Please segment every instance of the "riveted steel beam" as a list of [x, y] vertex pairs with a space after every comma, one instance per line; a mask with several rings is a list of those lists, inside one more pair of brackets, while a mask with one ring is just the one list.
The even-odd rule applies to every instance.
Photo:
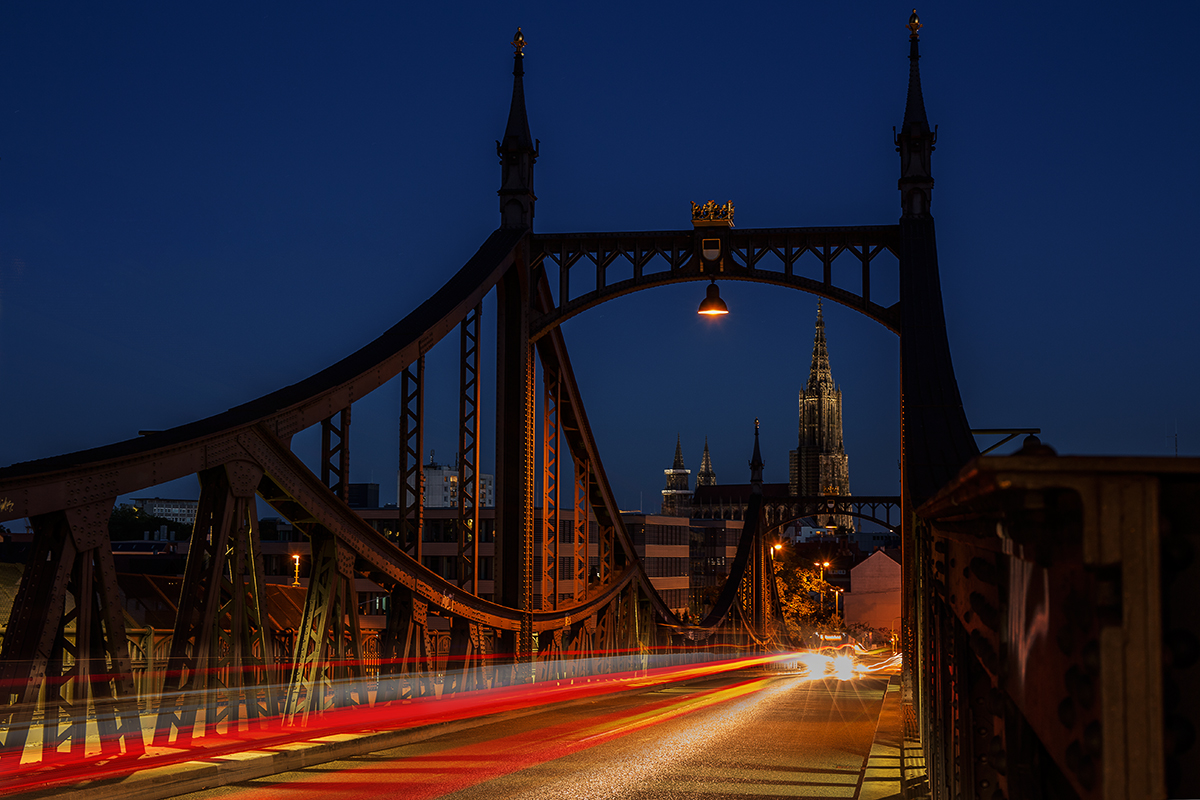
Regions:
[[349, 436], [350, 432], [351, 410], [350, 406], [346, 406], [337, 413], [321, 421], [322, 445], [322, 480], [342, 501], [348, 501], [349, 481], [350, 443]]
[[[103, 755], [139, 755], [144, 749], [116, 575], [107, 528], [114, 500], [107, 499], [32, 518], [34, 544], [31, 563], [19, 587], [0, 659], [5, 704], [0, 707], [0, 728], [5, 735], [0, 747], [0, 763], [19, 763], [41, 695], [44, 761], [59, 756], [64, 743], [73, 757], [84, 756], [89, 716], [95, 718]], [[67, 611], [67, 595], [75, 605]]]
[[401, 539], [399, 546], [419, 562], [422, 558], [424, 491], [424, 478], [422, 461], [424, 446], [424, 355], [420, 355], [416, 362], [405, 367], [401, 376], [400, 455], [399, 482], [398, 486]]
[[542, 534], [542, 567], [540, 579], [543, 611], [558, 608], [560, 515], [559, 488], [561, 476], [559, 414], [562, 390], [559, 372], [543, 364], [543, 403], [541, 408], [542, 426], [542, 513], [543, 517]]
[[193, 738], [198, 708], [206, 706], [205, 730], [212, 735], [223, 722], [236, 732], [243, 702], [250, 722], [261, 726], [279, 711], [275, 688], [269, 677], [272, 656], [266, 628], [265, 592], [261, 545], [258, 533], [255, 495], [263, 470], [252, 462], [236, 461], [201, 473], [201, 495], [178, 603], [163, 698], [160, 702], [154, 738], [155, 745], [186, 744]]
[[460, 388], [458, 456], [458, 540], [457, 577], [458, 585], [475, 595], [479, 595], [479, 510], [481, 506], [479, 468], [481, 420], [480, 416], [481, 384], [479, 372], [480, 344], [480, 327], [482, 308], [480, 303], [460, 325]]

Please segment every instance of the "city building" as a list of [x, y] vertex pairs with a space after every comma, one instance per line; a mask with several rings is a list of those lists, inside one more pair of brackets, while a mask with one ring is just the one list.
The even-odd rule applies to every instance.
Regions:
[[352, 508], [379, 508], [379, 485], [374, 483], [350, 483], [348, 489], [347, 504]]
[[689, 523], [690, 590], [689, 609], [693, 618], [698, 620], [703, 618], [715, 603], [718, 595], [726, 580], [737, 553], [744, 523], [740, 521], [717, 519], [691, 519]]
[[691, 603], [690, 583], [691, 567], [690, 558], [691, 536], [689, 519], [685, 517], [631, 513], [623, 513], [622, 517], [637, 554], [641, 560], [652, 585], [670, 609], [677, 613], [684, 613]]
[[899, 553], [894, 550], [878, 550], [850, 570], [850, 591], [843, 595], [844, 617], [846, 625], [863, 624], [879, 630], [898, 631], [901, 611], [901, 567], [898, 561]]
[[[799, 393], [799, 435], [798, 448], [790, 453], [790, 468], [789, 493], [794, 496], [811, 497], [821, 495], [850, 495], [848, 457], [844, 451], [842, 419], [842, 395], [832, 378], [821, 303], [818, 302], [815, 337], [808, 381]], [[823, 515], [817, 518], [818, 527], [848, 531], [853, 527], [852, 518], [846, 515]]]
[[[456, 465], [440, 464], [433, 460], [433, 451], [431, 451], [430, 463], [423, 465], [424, 493], [424, 508], [458, 508], [459, 470]], [[480, 507], [494, 507], [494, 478], [492, 474], [480, 473], [479, 478]], [[400, 476], [396, 481], [399, 489]]]
[[198, 500], [170, 499], [155, 498], [135, 498], [131, 501], [134, 508], [146, 514], [158, 517], [189, 526], [194, 526], [198, 507]]

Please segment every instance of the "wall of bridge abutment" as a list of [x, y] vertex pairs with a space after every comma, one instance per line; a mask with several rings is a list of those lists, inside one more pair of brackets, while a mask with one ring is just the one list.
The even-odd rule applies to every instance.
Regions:
[[1200, 459], [1064, 457], [1042, 446], [1010, 456], [974, 459], [954, 480], [915, 510], [914, 587], [922, 599], [911, 626], [915, 709], [932, 798], [1155, 798], [1200, 796], [1200, 754], [1195, 733], [1200, 714], [1200, 622], [1194, 614], [1200, 575]]

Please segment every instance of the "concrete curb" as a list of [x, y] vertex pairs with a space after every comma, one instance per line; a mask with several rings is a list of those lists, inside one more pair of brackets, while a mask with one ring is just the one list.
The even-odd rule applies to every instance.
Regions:
[[901, 796], [901, 749], [903, 736], [900, 675], [892, 675], [887, 685], [871, 749], [861, 777], [857, 796], [858, 800], [898, 800]]

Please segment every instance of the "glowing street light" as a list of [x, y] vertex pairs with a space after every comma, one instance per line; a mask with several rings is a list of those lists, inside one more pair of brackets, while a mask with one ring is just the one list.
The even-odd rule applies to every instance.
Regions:
[[830, 565], [830, 561], [826, 561], [822, 562], [814, 562], [814, 565], [820, 567], [820, 578], [822, 585], [820, 592], [821, 598], [821, 610], [824, 611], [824, 592], [823, 588], [824, 580], [824, 572]]
[[726, 303], [719, 297], [719, 290], [714, 279], [707, 288], [706, 298], [701, 303], [698, 309], [698, 314], [712, 316], [729, 314]]
[[297, 587], [300, 586], [299, 578], [300, 562], [300, 554], [296, 554], [292, 556], [294, 563], [294, 581], [292, 585]]

